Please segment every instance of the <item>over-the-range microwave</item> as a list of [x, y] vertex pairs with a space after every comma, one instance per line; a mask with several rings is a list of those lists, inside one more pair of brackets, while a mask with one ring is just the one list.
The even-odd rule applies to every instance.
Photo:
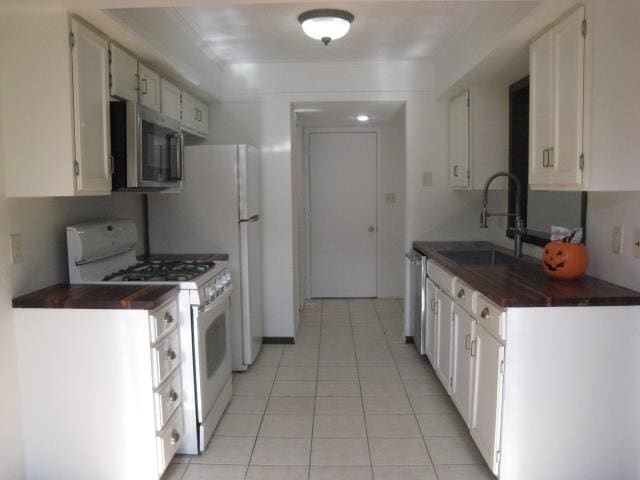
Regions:
[[184, 141], [179, 122], [163, 114], [132, 101], [111, 101], [110, 106], [111, 152], [113, 159], [113, 190], [159, 191], [160, 190], [181, 188], [183, 177], [183, 161]]

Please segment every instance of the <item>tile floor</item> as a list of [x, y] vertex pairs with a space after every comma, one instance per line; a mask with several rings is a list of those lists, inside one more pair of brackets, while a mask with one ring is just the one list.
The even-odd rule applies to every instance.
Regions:
[[429, 364], [417, 354], [413, 345], [404, 344], [402, 304], [399, 300], [328, 299], [310, 301], [305, 305], [295, 345], [264, 345], [257, 361], [246, 373], [234, 374], [234, 395], [206, 451], [200, 456], [178, 456], [161, 480], [488, 480], [495, 479], [484, 464], [464, 424]]

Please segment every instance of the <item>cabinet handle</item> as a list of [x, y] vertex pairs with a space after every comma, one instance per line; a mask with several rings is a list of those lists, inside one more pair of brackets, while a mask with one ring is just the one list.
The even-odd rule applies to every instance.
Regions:
[[142, 78], [141, 81], [140, 81], [143, 86], [143, 89], [141, 93], [143, 94], [143, 95], [148, 93], [148, 87], [147, 80], [146, 78]]
[[470, 355], [473, 357], [477, 356], [477, 340], [473, 340], [470, 345]]
[[482, 319], [489, 319], [491, 315], [490, 316], [490, 311], [488, 307], [485, 307], [482, 311], [480, 316], [481, 316]]
[[109, 155], [110, 165], [110, 174], [113, 175], [115, 170], [114, 163], [114, 157], [113, 155]]
[[465, 291], [466, 290], [462, 289], [458, 292], [457, 297], [461, 299], [465, 297]]
[[174, 360], [176, 357], [176, 353], [173, 349], [169, 348], [166, 353], [166, 357], [170, 360]]
[[174, 430], [171, 435], [170, 440], [171, 445], [174, 445], [179, 442], [180, 438], [181, 438], [180, 434], [176, 431]]
[[177, 392], [174, 392], [176, 391], [172, 389], [169, 393], [168, 398], [170, 402], [170, 403], [174, 403], [178, 400], [179, 396]]
[[465, 350], [470, 350], [471, 348], [471, 335], [469, 334], [468, 333], [465, 337]]
[[546, 168], [548, 166], [547, 163], [547, 157], [548, 149], [543, 149], [542, 152], [542, 164], [543, 168]]
[[437, 311], [436, 304], [436, 300], [437, 299], [433, 298], [431, 300], [431, 309], [432, 313], [436, 314], [436, 309]]
[[135, 85], [134, 89], [135, 91], [139, 91], [140, 89], [140, 81], [138, 73], [136, 73], [135, 75], [134, 73], [135, 79]]
[[552, 167], [554, 166], [553, 155], [554, 149], [555, 148], [551, 147], [547, 149], [547, 167]]
[[459, 165], [454, 165], [453, 171], [453, 175], [454, 177], [458, 177], [459, 175]]
[[174, 319], [172, 315], [168, 312], [166, 312], [164, 318], [164, 320], [166, 324], [169, 324], [173, 323]]

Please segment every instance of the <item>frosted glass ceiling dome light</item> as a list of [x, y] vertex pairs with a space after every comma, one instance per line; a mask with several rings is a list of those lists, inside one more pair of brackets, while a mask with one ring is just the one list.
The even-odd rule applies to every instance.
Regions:
[[370, 116], [366, 114], [361, 114], [356, 117], [358, 121], [362, 122], [366, 122], [370, 120]]
[[301, 23], [303, 31], [310, 37], [321, 41], [327, 46], [331, 40], [339, 39], [347, 34], [354, 19], [354, 15], [347, 11], [334, 9], [317, 9], [304, 12], [298, 17], [298, 21]]

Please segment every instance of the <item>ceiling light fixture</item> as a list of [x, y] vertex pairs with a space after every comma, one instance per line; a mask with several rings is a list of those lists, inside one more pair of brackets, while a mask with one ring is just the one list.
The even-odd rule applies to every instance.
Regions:
[[321, 41], [327, 46], [330, 41], [341, 38], [347, 34], [354, 19], [354, 15], [347, 11], [335, 9], [318, 9], [305, 12], [298, 16], [298, 20], [302, 26], [303, 31], [310, 37]]
[[370, 120], [370, 116], [365, 114], [361, 114], [356, 117], [358, 121], [362, 122], [366, 122]]

